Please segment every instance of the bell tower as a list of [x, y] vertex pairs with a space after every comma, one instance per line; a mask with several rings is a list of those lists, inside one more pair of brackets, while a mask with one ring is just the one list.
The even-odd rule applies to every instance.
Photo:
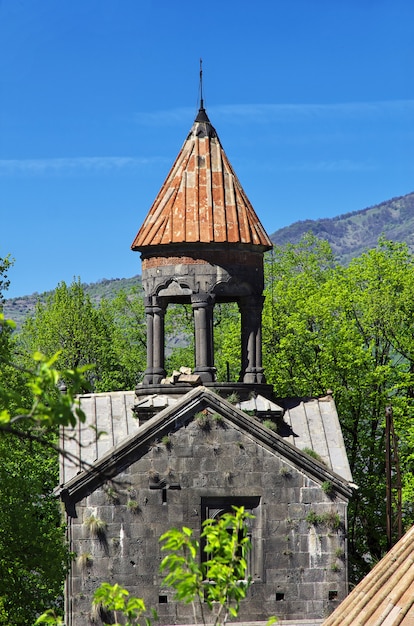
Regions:
[[215, 379], [213, 332], [213, 314], [216, 303], [237, 302], [241, 315], [240, 362], [240, 377], [236, 384], [239, 393], [244, 387], [267, 387], [262, 364], [261, 320], [262, 316], [264, 280], [263, 259], [264, 252], [272, 248], [272, 244], [244, 191], [227, 157], [216, 132], [207, 115], [201, 98], [200, 108], [190, 131], [145, 220], [131, 246], [132, 250], [141, 252], [142, 262], [142, 281], [145, 292], [145, 305], [147, 324], [147, 366], [141, 388], [159, 387], [166, 375], [164, 353], [165, 349], [164, 318], [169, 303], [184, 303], [192, 305], [195, 343], [194, 370], [203, 385], [220, 386]]

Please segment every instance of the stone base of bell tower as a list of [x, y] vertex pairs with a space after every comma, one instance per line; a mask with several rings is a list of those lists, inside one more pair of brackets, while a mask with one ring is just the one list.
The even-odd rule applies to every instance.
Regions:
[[[136, 386], [135, 391], [136, 400], [135, 401], [134, 412], [141, 422], [151, 418], [161, 410], [174, 403], [196, 386], [183, 383], [172, 384], [168, 383], [158, 384], [147, 384], [141, 383]], [[214, 391], [224, 399], [229, 399], [233, 404], [237, 402], [244, 402], [254, 397], [262, 396], [271, 402], [275, 402], [274, 391], [272, 385], [266, 384], [251, 384], [232, 382], [208, 382], [201, 385]]]
[[[232, 382], [203, 382], [203, 386], [214, 391], [224, 398], [236, 394], [241, 401], [249, 399], [253, 394], [257, 395], [261, 395], [270, 399], [274, 398], [273, 386], [269, 384], [251, 384]], [[135, 389], [135, 393], [138, 398], [142, 398], [144, 396], [158, 394], [162, 395], [169, 394], [173, 396], [181, 396], [191, 390], [195, 386], [183, 383], [172, 384], [164, 383], [159, 385], [155, 384], [148, 385], [144, 384], [138, 384]]]

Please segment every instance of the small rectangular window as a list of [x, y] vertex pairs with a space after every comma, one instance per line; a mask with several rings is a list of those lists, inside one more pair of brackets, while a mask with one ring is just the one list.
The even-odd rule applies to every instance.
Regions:
[[[243, 506], [245, 510], [252, 514], [255, 518], [246, 520], [247, 529], [247, 533], [251, 543], [251, 549], [247, 555], [248, 569], [247, 573], [257, 582], [263, 581], [263, 566], [261, 533], [260, 496], [232, 496], [230, 497], [212, 497], [202, 498], [202, 521], [209, 519], [218, 519], [222, 514], [233, 512], [233, 506], [239, 507]], [[202, 551], [204, 546], [201, 546]]]

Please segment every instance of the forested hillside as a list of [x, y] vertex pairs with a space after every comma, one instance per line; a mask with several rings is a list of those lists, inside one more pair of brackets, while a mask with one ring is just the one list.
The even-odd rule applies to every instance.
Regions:
[[[299, 221], [272, 234], [270, 239], [277, 245], [283, 245], [287, 243], [298, 243], [305, 233], [311, 232], [317, 237], [328, 241], [336, 258], [340, 263], [345, 264], [365, 251], [375, 247], [381, 235], [388, 240], [407, 243], [410, 250], [414, 252], [414, 192], [403, 196], [386, 201], [378, 205], [332, 218]], [[129, 278], [103, 279], [95, 283], [83, 284], [84, 289], [93, 303], [98, 304], [103, 298], [112, 299], [122, 290], [128, 290], [140, 282], [140, 275]], [[7, 299], [4, 308], [6, 316], [12, 318], [20, 329], [25, 318], [33, 312], [37, 301], [44, 302], [48, 294], [33, 293], [22, 297]]]
[[[97, 305], [104, 299], [112, 300], [120, 291], [128, 291], [133, 287], [137, 286], [141, 282], [139, 274], [130, 278], [104, 279], [97, 282], [82, 285], [85, 292], [90, 298], [93, 304]], [[48, 296], [52, 292], [47, 292], [40, 294], [36, 292], [30, 295], [7, 299], [4, 304], [4, 312], [6, 317], [15, 320], [18, 330], [26, 318], [35, 312], [36, 302], [45, 302]]]
[[271, 235], [271, 240], [277, 245], [282, 245], [288, 243], [297, 243], [305, 233], [311, 232], [318, 237], [328, 241], [336, 257], [340, 262], [345, 264], [349, 262], [351, 258], [359, 256], [362, 252], [374, 248], [381, 236], [391, 241], [407, 243], [411, 251], [414, 251], [414, 192], [406, 195], [392, 199], [371, 207], [345, 214], [332, 218], [299, 221], [287, 227], [280, 229]]

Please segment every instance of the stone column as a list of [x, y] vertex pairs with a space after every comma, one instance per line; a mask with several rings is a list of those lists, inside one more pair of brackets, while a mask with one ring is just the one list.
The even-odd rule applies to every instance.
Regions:
[[194, 373], [198, 374], [203, 382], [214, 382], [216, 369], [214, 365], [213, 330], [213, 318], [214, 296], [207, 293], [199, 293], [191, 295], [191, 302], [193, 310], [194, 322], [195, 348], [195, 366]]
[[146, 331], [147, 353], [147, 366], [144, 375], [143, 380], [143, 384], [152, 384], [153, 380], [153, 317], [152, 298], [146, 296], [144, 299], [146, 319]]
[[144, 373], [143, 384], [159, 384], [166, 375], [165, 368], [165, 338], [164, 325], [165, 307], [156, 296], [145, 297], [145, 309], [147, 324], [147, 367]]
[[154, 297], [153, 312], [153, 384], [159, 384], [166, 375], [165, 366], [165, 311], [166, 307], [161, 302], [159, 298]]
[[262, 312], [264, 300], [264, 296], [255, 296], [253, 295], [240, 298], [239, 303], [239, 307], [241, 315], [241, 366], [240, 381], [247, 384], [258, 383], [266, 383], [262, 364], [262, 349], [261, 326]]

